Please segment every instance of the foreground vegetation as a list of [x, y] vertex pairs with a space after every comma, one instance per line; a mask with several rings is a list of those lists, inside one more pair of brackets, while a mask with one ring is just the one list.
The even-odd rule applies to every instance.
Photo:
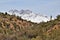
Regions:
[[33, 23], [29, 21], [28, 23], [27, 21], [22, 19], [18, 16], [16, 17], [15, 15], [11, 15], [7, 14], [7, 11], [5, 14], [0, 12], [0, 40], [60, 40], [60, 15], [57, 16], [57, 19], [46, 22], [42, 22], [39, 24]]

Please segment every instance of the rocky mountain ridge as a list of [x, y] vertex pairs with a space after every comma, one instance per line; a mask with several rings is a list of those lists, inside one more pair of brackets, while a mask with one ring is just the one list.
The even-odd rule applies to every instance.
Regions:
[[35, 23], [46, 22], [50, 20], [50, 18], [44, 15], [43, 15], [36, 13], [31, 12], [33, 11], [27, 10], [21, 10], [19, 11], [15, 9], [16, 10], [11, 10], [7, 12], [11, 15], [14, 15], [19, 16], [24, 20], [30, 21]]

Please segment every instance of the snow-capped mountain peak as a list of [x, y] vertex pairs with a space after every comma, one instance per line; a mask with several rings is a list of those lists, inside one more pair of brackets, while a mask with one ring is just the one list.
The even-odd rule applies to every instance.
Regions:
[[21, 11], [15, 10], [10, 10], [8, 13], [12, 15], [13, 14], [17, 16], [19, 16], [23, 19], [29, 21], [36, 23], [39, 23], [43, 21], [44, 22], [46, 22], [50, 20], [50, 18], [46, 16], [38, 14], [39, 13], [33, 13], [32, 11], [28, 10], [19, 10]]

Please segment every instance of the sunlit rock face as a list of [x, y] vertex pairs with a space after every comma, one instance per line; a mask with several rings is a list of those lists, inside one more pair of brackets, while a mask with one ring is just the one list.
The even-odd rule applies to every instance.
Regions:
[[11, 15], [13, 15], [20, 16], [22, 19], [36, 23], [45, 22], [46, 22], [50, 20], [50, 18], [46, 16], [38, 14], [39, 13], [33, 13], [32, 11], [28, 10], [21, 10], [19, 11], [15, 9], [16, 10], [11, 10], [7, 12]]

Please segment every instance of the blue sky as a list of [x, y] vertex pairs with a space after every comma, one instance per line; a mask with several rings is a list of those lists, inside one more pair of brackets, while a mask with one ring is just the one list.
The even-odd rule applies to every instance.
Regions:
[[60, 14], [60, 0], [0, 0], [0, 11], [9, 11], [11, 9], [18, 9], [16, 10], [27, 9], [32, 10], [34, 12], [47, 15], [50, 16], [51, 14], [54, 18], [57, 14]]

